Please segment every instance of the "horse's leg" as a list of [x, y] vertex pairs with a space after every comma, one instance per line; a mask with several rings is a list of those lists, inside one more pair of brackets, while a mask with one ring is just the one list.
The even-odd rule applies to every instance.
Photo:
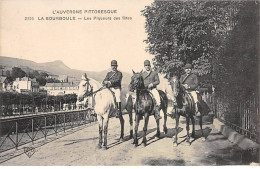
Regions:
[[133, 145], [134, 143], [136, 147], [138, 144], [137, 134], [138, 130], [139, 123], [140, 119], [140, 115], [136, 113], [135, 124], [135, 132]]
[[99, 149], [102, 148], [102, 134], [103, 130], [102, 132], [103, 128], [103, 120], [101, 116], [99, 114], [97, 117], [99, 124], [99, 142], [98, 147]]
[[145, 113], [144, 117], [145, 119], [143, 131], [144, 131], [143, 139], [142, 143], [144, 144], [145, 147], [147, 145], [147, 141], [146, 136], [147, 132], [147, 128], [149, 120], [149, 114], [147, 113]]
[[202, 127], [202, 116], [200, 116], [199, 119], [199, 123], [201, 131], [201, 140], [204, 141], [205, 141], [205, 138], [204, 133]]
[[130, 139], [134, 138], [133, 137], [133, 121], [132, 112], [132, 108], [131, 110], [127, 110], [129, 115], [130, 131]]
[[120, 114], [119, 112], [119, 118], [121, 126], [121, 132], [119, 141], [123, 141], [124, 139], [124, 120], [122, 115], [122, 111]]
[[107, 148], [107, 139], [108, 127], [109, 117], [108, 116], [109, 114], [108, 111], [106, 115], [104, 115], [104, 120], [103, 118], [104, 122], [104, 140], [103, 149], [106, 150]]
[[178, 144], [178, 134], [179, 120], [180, 116], [176, 111], [175, 117], [176, 115], [176, 124], [175, 128], [176, 132], [173, 144], [175, 145], [173, 146], [177, 146]]
[[164, 126], [163, 124], [164, 129], [163, 129], [165, 134], [167, 134], [168, 130], [166, 125], [167, 119], [167, 107], [166, 107], [162, 109], [164, 114]]
[[159, 138], [160, 136], [160, 122], [159, 124], [160, 120], [161, 119], [157, 119], [156, 121], [157, 127], [156, 137]]
[[188, 145], [190, 145], [190, 141], [189, 128], [190, 117], [188, 116], [186, 116], [186, 132], [187, 130], [186, 143]]
[[191, 137], [194, 138], [195, 138], [195, 121], [194, 116], [191, 115], [190, 119], [191, 117], [192, 127], [192, 133]]

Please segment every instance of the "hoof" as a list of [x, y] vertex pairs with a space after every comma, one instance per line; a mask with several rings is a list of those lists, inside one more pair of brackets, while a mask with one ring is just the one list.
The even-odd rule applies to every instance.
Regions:
[[177, 147], [178, 145], [175, 141], [173, 144], [174, 147]]
[[157, 132], [156, 135], [157, 138], [160, 138], [160, 132]]
[[192, 134], [191, 137], [194, 138], [195, 138], [195, 134]]
[[189, 141], [186, 141], [185, 144], [186, 146], [190, 146], [191, 145]]
[[131, 129], [130, 134], [129, 138], [131, 138], [129, 139], [133, 138], [133, 131]]
[[136, 148], [138, 144], [138, 143], [137, 139], [136, 141], [135, 139], [133, 143], [135, 146]]
[[143, 146], [146, 147], [147, 145], [147, 140], [145, 138], [142, 142]]
[[107, 146], [103, 146], [103, 150], [107, 150], [108, 149]]
[[167, 134], [168, 130], [166, 126], [164, 129], [164, 133]]
[[121, 142], [125, 141], [124, 138], [120, 137], [119, 142]]
[[99, 149], [103, 148], [102, 147], [100, 144], [96, 147]]
[[133, 135], [130, 134], [129, 139], [133, 139]]
[[204, 141], [206, 140], [205, 137], [201, 137], [201, 140]]

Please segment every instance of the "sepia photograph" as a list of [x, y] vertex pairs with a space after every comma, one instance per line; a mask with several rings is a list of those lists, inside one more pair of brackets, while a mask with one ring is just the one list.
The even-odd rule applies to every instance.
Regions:
[[0, 0], [0, 166], [99, 166], [139, 166], [143, 167], [160, 166], [209, 166], [228, 167], [241, 166], [245, 167], [260, 166], [259, 140], [260, 123], [259, 108], [259, 28], [260, 0], [211, 0], [207, 1], [197, 0]]

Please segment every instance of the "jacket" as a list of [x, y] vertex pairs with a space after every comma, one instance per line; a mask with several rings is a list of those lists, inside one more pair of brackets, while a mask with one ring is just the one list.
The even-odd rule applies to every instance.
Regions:
[[158, 74], [156, 71], [150, 71], [149, 73], [145, 71], [143, 72], [141, 73], [143, 74], [141, 74], [144, 80], [145, 89], [146, 88], [148, 88], [148, 85], [152, 83], [153, 85], [152, 89], [155, 88], [156, 88], [156, 87], [160, 82]]
[[119, 89], [117, 88], [121, 89], [121, 83], [123, 75], [122, 74], [120, 71], [116, 71], [116, 72], [115, 72], [112, 71], [108, 72], [104, 80], [103, 79], [103, 83], [105, 81], [109, 81], [111, 82], [111, 86], [110, 87], [117, 89]]
[[180, 79], [180, 83], [183, 84], [187, 84], [189, 88], [188, 87], [187, 91], [192, 91], [196, 90], [196, 89], [198, 86], [198, 79], [197, 75], [196, 75], [192, 73], [191, 74], [187, 76], [187, 74], [182, 75]]

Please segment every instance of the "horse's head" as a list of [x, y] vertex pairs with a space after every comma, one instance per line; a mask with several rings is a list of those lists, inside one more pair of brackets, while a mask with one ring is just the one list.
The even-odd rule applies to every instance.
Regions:
[[87, 95], [92, 92], [93, 88], [93, 87], [90, 83], [90, 79], [86, 77], [84, 78], [82, 78], [81, 82], [79, 84], [78, 88], [77, 99], [78, 101], [82, 101], [86, 95]]
[[178, 78], [176, 77], [178, 76], [173, 76], [175, 77], [172, 77], [171, 81], [172, 91], [173, 89], [173, 94], [176, 100], [178, 106], [181, 107], [183, 104], [183, 100], [184, 102], [183, 98], [185, 93], [185, 89], [184, 88], [181, 84]]
[[139, 74], [138, 71], [136, 74], [133, 70], [133, 76], [131, 77], [131, 81], [129, 86], [129, 90], [132, 92], [134, 92], [134, 90], [137, 90], [144, 89], [144, 81], [142, 75], [142, 70]]

